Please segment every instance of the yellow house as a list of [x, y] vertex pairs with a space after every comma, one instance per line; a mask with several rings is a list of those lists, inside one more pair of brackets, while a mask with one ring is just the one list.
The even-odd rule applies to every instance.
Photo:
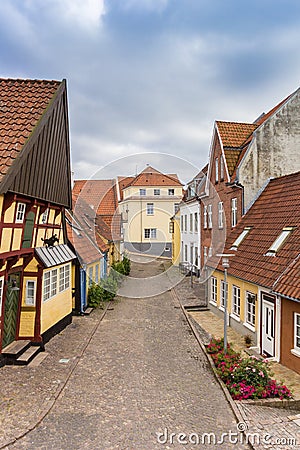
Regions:
[[172, 234], [172, 264], [175, 266], [179, 266], [180, 261], [181, 249], [181, 240], [180, 219], [180, 210], [178, 209], [174, 215], [170, 220], [170, 230]]
[[[64, 209], [71, 206], [69, 137], [68, 133], [66, 81], [22, 80], [0, 79], [0, 99], [12, 113], [2, 117], [3, 125], [0, 134], [0, 211], [1, 217], [0, 242], [0, 346], [2, 363], [20, 353], [32, 343], [40, 347], [55, 333], [71, 322], [72, 308], [71, 273], [71, 262], [75, 256], [66, 244], [64, 221]], [[24, 356], [22, 362], [28, 362], [29, 356]], [[29, 352], [31, 358], [34, 352]]]
[[170, 230], [170, 218], [177, 212], [182, 196], [182, 185], [176, 175], [166, 175], [149, 166], [147, 166], [141, 173], [134, 177], [122, 178], [119, 179], [119, 193], [120, 197], [119, 210], [122, 216], [122, 220], [124, 236], [124, 247], [129, 252], [155, 255], [170, 258], [172, 257], [172, 233]]

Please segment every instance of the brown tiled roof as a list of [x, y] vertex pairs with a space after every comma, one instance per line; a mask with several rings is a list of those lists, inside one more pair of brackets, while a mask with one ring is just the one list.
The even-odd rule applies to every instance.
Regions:
[[[73, 213], [66, 211], [66, 220], [67, 236], [69, 241], [74, 248], [81, 263], [82, 264], [90, 264], [94, 262], [99, 261], [103, 256], [100, 250], [95, 237], [93, 238], [90, 233], [87, 232], [82, 220]], [[107, 251], [103, 249], [102, 251]]]
[[292, 299], [300, 299], [300, 252], [299, 254], [286, 269], [283, 273], [275, 282], [272, 287], [275, 292], [282, 295]]
[[80, 197], [84, 199], [86, 203], [92, 207], [97, 214], [104, 215], [114, 215], [118, 205], [117, 198], [115, 181], [111, 179], [107, 180], [77, 180], [74, 182], [73, 193]]
[[219, 132], [223, 147], [234, 148], [238, 148], [242, 147], [246, 140], [251, 136], [253, 132], [258, 126], [257, 124], [245, 123], [231, 122], [219, 121], [215, 121]]
[[[224, 251], [235, 255], [230, 260], [229, 274], [259, 285], [272, 288], [277, 279], [282, 275], [281, 288], [283, 293], [283, 287], [293, 283], [293, 294], [300, 298], [300, 288], [299, 277], [293, 277], [293, 271], [287, 271], [287, 267], [297, 258], [300, 252], [300, 197], [299, 193], [300, 179], [300, 172], [271, 180], [268, 185], [247, 213], [240, 221], [235, 229], [228, 237]], [[295, 227], [275, 256], [265, 256], [268, 250], [280, 234], [283, 227]], [[245, 227], [252, 227], [248, 235], [242, 242], [236, 251], [229, 250], [237, 237], [241, 234]]]
[[240, 157], [241, 151], [241, 149], [224, 149], [225, 156], [228, 170], [230, 177], [233, 174]]
[[22, 150], [22, 148], [44, 113], [61, 83], [60, 81], [35, 80], [7, 79], [0, 79], [0, 182], [1, 182], [11, 166]]
[[177, 174], [164, 174], [155, 169], [148, 165], [142, 172], [135, 177], [133, 179], [128, 185], [139, 186], [168, 186], [182, 186], [182, 183], [178, 179]]
[[130, 185], [132, 181], [133, 181], [135, 177], [121, 177], [123, 176], [119, 177], [118, 176], [117, 181], [119, 186], [120, 200], [121, 202], [123, 199], [123, 189]]

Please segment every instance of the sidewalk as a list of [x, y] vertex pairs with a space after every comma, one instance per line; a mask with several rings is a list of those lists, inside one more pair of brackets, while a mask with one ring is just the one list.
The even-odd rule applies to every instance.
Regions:
[[[256, 433], [262, 438], [263, 442], [254, 442], [253, 449], [291, 449], [300, 448], [300, 375], [278, 363], [271, 363], [271, 368], [274, 373], [274, 378], [278, 381], [283, 381], [293, 391], [294, 399], [296, 400], [294, 408], [286, 408], [270, 406], [264, 406], [256, 402], [246, 401], [234, 401], [233, 404], [239, 412], [240, 419], [249, 433]], [[217, 317], [209, 310], [186, 312], [187, 315], [195, 325], [195, 330], [198, 337], [204, 345], [208, 343], [211, 337], [219, 338], [223, 337], [223, 320]], [[183, 307], [192, 306], [190, 299], [195, 299], [195, 305], [205, 305], [204, 300], [197, 298], [194, 288], [191, 285], [190, 281], [187, 277], [174, 289], [180, 302]], [[228, 329], [228, 340], [237, 351], [244, 351], [246, 348], [243, 338], [230, 327]], [[276, 403], [280, 404], [280, 400]]]

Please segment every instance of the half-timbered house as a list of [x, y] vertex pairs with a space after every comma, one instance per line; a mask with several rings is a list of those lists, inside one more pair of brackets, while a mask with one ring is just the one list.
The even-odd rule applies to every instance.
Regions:
[[66, 244], [66, 236], [64, 222], [64, 210], [71, 207], [70, 156], [66, 81], [25, 80], [15, 79], [0, 79], [0, 350], [3, 363], [9, 357], [15, 356], [22, 363], [26, 362], [35, 354], [31, 344], [41, 347], [55, 333], [71, 322], [72, 307], [71, 274], [71, 261], [75, 256]]

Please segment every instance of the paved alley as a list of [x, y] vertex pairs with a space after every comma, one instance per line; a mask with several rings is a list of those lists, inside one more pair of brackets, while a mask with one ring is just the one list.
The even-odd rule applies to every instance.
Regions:
[[[34, 450], [67, 449], [120, 449], [137, 450], [195, 448], [249, 448], [244, 444], [232, 445], [225, 439], [224, 443], [212, 443], [221, 439], [222, 433], [237, 432], [236, 420], [219, 385], [215, 379], [204, 355], [187, 323], [177, 300], [170, 290], [154, 297], [143, 298], [143, 287], [149, 276], [154, 284], [156, 275], [162, 272], [161, 262], [153, 261], [147, 264], [134, 264], [131, 276], [141, 277], [140, 298], [119, 297], [113, 302], [100, 323], [101, 311], [95, 311], [88, 317], [76, 318], [77, 330], [83, 327], [82, 335], [83, 347], [74, 342], [75, 354], [70, 341], [70, 330], [66, 330], [52, 340], [60, 341], [65, 348], [64, 357], [70, 358], [73, 369], [67, 373], [56, 372], [56, 376], [63, 380], [63, 387], [44, 419], [23, 437], [5, 448]], [[36, 384], [36, 397], [47, 394], [47, 377], [52, 376], [51, 360], [53, 365], [53, 372], [64, 369], [51, 355], [34, 368], [1, 368], [2, 374], [15, 373], [19, 377], [26, 376], [26, 385], [22, 391], [23, 399], [27, 391], [27, 407], [30, 416], [30, 402], [35, 402], [31, 383], [38, 384], [39, 376], [44, 389], [42, 394]], [[54, 396], [51, 386], [56, 385], [52, 379], [50, 387], [50, 395]], [[20, 419], [25, 420], [22, 412], [20, 408]], [[5, 383], [0, 374], [0, 383]], [[13, 419], [18, 424], [18, 416]], [[204, 433], [214, 433], [210, 437]], [[31, 426], [36, 418], [32, 417]], [[6, 378], [8, 386], [11, 381]], [[87, 328], [90, 320], [91, 328]]]

